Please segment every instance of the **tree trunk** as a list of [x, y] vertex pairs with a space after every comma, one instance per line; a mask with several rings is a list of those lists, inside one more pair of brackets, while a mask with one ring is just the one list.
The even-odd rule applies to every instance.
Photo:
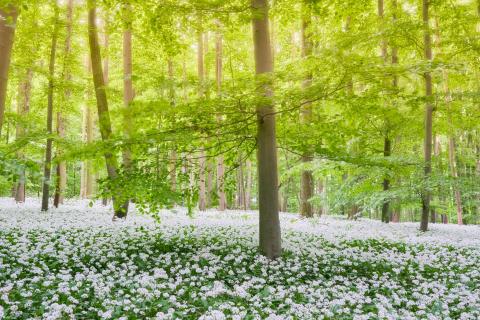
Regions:
[[[88, 30], [90, 50], [93, 78], [97, 104], [100, 131], [102, 140], [106, 142], [110, 140], [112, 133], [110, 118], [108, 107], [108, 103], [106, 94], [104, 77], [102, 69], [100, 51], [96, 23], [96, 5], [95, 0], [88, 0]], [[116, 180], [118, 176], [117, 171], [118, 166], [116, 156], [110, 151], [105, 151], [104, 155], [105, 159], [108, 176], [111, 182]], [[114, 208], [114, 218], [124, 218], [127, 213], [127, 208], [123, 205], [119, 204], [126, 199], [121, 199], [121, 194], [118, 190], [114, 190], [113, 204]]]
[[[217, 157], [217, 192], [219, 204], [218, 205], [218, 210], [223, 212], [226, 208], [226, 200], [224, 180], [225, 169], [224, 166], [224, 158], [222, 154]], [[215, 67], [216, 74], [217, 94], [218, 98], [220, 99], [222, 95], [221, 86], [222, 88], [223, 56], [222, 52], [223, 50], [222, 35], [218, 32], [216, 36], [216, 43], [215, 47], [216, 53], [215, 58], [216, 56], [216, 69]], [[220, 124], [223, 120], [220, 114], [217, 119]]]
[[449, 136], [449, 159], [451, 174], [454, 180], [454, 184], [453, 188], [454, 190], [455, 200], [457, 212], [457, 222], [459, 225], [463, 225], [463, 209], [462, 204], [461, 195], [458, 184], [458, 175], [456, 162], [455, 147], [455, 140], [453, 136]]
[[245, 189], [245, 193], [244, 197], [245, 205], [245, 210], [246, 210], [250, 209], [251, 205], [251, 199], [252, 179], [252, 164], [251, 162], [248, 158], [245, 163], [246, 179], [245, 184], [246, 182]]
[[7, 91], [8, 73], [10, 63], [16, 25], [18, 13], [17, 8], [9, 4], [6, 8], [0, 8], [0, 136], [1, 136], [3, 124]]
[[[390, 221], [395, 222], [400, 222], [401, 208], [399, 204], [397, 204], [397, 208], [393, 214], [391, 212], [391, 204], [388, 200], [388, 208], [387, 212], [389, 212], [390, 217]], [[391, 51], [391, 65], [398, 65], [398, 49], [396, 46], [392, 46]], [[392, 21], [394, 25], [397, 20], [397, 0], [392, 0]], [[395, 93], [398, 93], [399, 79], [398, 74], [394, 74], [392, 81], [392, 88]], [[384, 144], [384, 156], [385, 154], [385, 150], [390, 150], [389, 155], [391, 155], [391, 141], [386, 137]], [[390, 183], [388, 183], [388, 189], [390, 189]], [[396, 140], [401, 140], [398, 136]]]
[[[125, 27], [123, 34], [123, 61], [124, 83], [124, 104], [125, 110], [123, 119], [124, 137], [127, 141], [122, 151], [123, 163], [124, 169], [127, 173], [132, 171], [132, 153], [129, 140], [132, 136], [133, 132], [133, 115], [130, 110], [134, 97], [134, 93], [132, 77], [133, 73], [132, 62], [132, 32], [131, 28], [132, 24], [131, 17], [133, 14], [130, 4], [127, 2], [124, 7], [125, 11], [124, 21]], [[129, 204], [129, 199], [126, 199], [123, 205], [125, 209], [125, 213], [127, 213]]]
[[244, 197], [245, 193], [244, 189], [245, 185], [244, 183], [243, 162], [241, 151], [238, 156], [237, 178], [236, 180], [237, 184], [236, 189], [236, 200], [237, 208], [241, 209], [244, 208]]
[[[18, 93], [17, 110], [17, 114], [23, 118], [27, 115], [30, 109], [31, 87], [32, 83], [33, 73], [32, 68], [28, 69], [25, 77], [19, 84]], [[16, 185], [15, 198], [16, 202], [21, 203], [25, 202], [26, 186], [26, 180], [25, 169], [22, 167], [19, 177], [18, 181]], [[21, 124], [17, 124], [16, 131], [16, 139], [19, 140], [26, 134], [26, 130]], [[24, 154], [20, 149], [17, 153], [17, 159], [21, 160], [24, 159]]]
[[[176, 172], [177, 158], [177, 152], [175, 149], [175, 146], [172, 147], [174, 148], [171, 152], [170, 157], [170, 172], [171, 190], [176, 192], [177, 188], [177, 176]], [[171, 106], [175, 106], [175, 100], [174, 71], [173, 62], [170, 58], [168, 61], [168, 66], [169, 88], [169, 97]]]
[[[441, 147], [440, 140], [438, 136], [439, 135], [434, 134], [433, 137], [433, 153], [434, 159], [438, 159], [438, 170], [441, 174], [443, 171], [441, 157]], [[436, 223], [437, 221], [437, 213], [435, 209], [431, 207], [430, 212], [430, 222], [432, 223]], [[442, 190], [439, 190], [439, 193], [442, 194]]]
[[[94, 190], [94, 179], [92, 164], [92, 160], [88, 159], [82, 161], [81, 172], [81, 176], [80, 197], [83, 199], [91, 198], [93, 194]], [[94, 133], [94, 116], [91, 107], [87, 104], [90, 99], [90, 92], [91, 91], [87, 90], [85, 100], [87, 103], [83, 106], [82, 111], [82, 139], [85, 143], [89, 144], [93, 142], [94, 138], [93, 131]], [[87, 56], [86, 61], [86, 65], [87, 73], [91, 73], [91, 65], [90, 60]]]
[[[313, 217], [313, 208], [309, 200], [313, 195], [314, 183], [313, 174], [312, 170], [304, 169], [301, 173], [300, 210], [301, 215], [305, 217]], [[312, 53], [311, 30], [310, 30], [311, 24], [311, 10], [310, 5], [303, 2], [302, 34], [302, 59], [308, 59]], [[305, 103], [300, 110], [300, 122], [307, 127], [312, 120], [312, 107], [310, 103]], [[304, 164], [308, 164], [311, 163], [313, 157], [312, 152], [309, 150], [302, 155], [301, 159]], [[307, 89], [311, 86], [312, 74], [309, 73], [303, 83], [303, 88]]]
[[268, 0], [252, 0], [253, 15], [252, 19], [255, 65], [255, 70], [260, 82], [258, 88], [261, 99], [257, 106], [257, 146], [258, 183], [259, 193], [259, 236], [260, 250], [262, 254], [271, 259], [281, 256], [281, 237], [278, 206], [278, 178], [275, 116], [272, 95], [271, 81], [265, 81], [261, 78], [265, 76], [270, 77], [273, 72], [273, 68], [272, 53], [270, 43], [268, 12]]
[[[103, 44], [105, 55], [103, 58], [103, 77], [105, 84], [105, 88], [107, 88], [109, 84], [109, 27], [108, 12], [104, 12], [104, 20], [103, 18], [104, 23]], [[107, 206], [108, 204], [108, 196], [103, 196], [102, 199], [102, 205]], [[92, 117], [92, 129], [93, 127], [93, 119]], [[91, 168], [91, 164], [90, 162], [90, 166]], [[90, 178], [90, 176], [87, 177]], [[108, 171], [107, 174], [108, 176]]]
[[54, 28], [52, 38], [49, 67], [48, 95], [47, 114], [47, 132], [49, 136], [46, 143], [43, 186], [41, 211], [48, 211], [49, 201], [49, 193], [51, 173], [52, 146], [53, 140], [51, 136], [53, 133], [53, 103], [55, 67], [56, 50], [59, 26], [58, 19], [59, 12], [58, 7], [55, 2], [54, 7]]
[[[432, 79], [430, 71], [426, 71], [424, 74], [426, 99], [427, 99], [425, 107], [425, 122], [424, 153], [424, 186], [422, 192], [422, 213], [420, 229], [422, 231], [427, 231], [430, 211], [430, 207], [431, 193], [429, 184], [431, 173], [432, 143], [432, 133], [433, 107], [431, 99], [432, 99]], [[432, 55], [431, 40], [429, 22], [429, 0], [422, 0], [422, 11], [424, 34], [424, 48], [425, 60], [431, 63]]]
[[[201, 147], [199, 158], [199, 211], [205, 211], [206, 209], [207, 202], [206, 195], [206, 163], [205, 152], [203, 147]], [[204, 42], [203, 33], [199, 32], [198, 36], [197, 63], [199, 83], [199, 99], [204, 98], [205, 94], [205, 86], [204, 75], [205, 77], [204, 68]]]
[[[381, 51], [381, 55], [384, 65], [386, 65], [388, 60], [387, 51], [387, 42], [383, 34], [384, 30], [384, 0], [378, 0], [378, 15], [380, 20], [380, 24], [379, 29], [382, 34], [382, 39], [380, 45]], [[383, 153], [384, 157], [390, 157], [391, 153], [391, 141], [389, 135], [388, 120], [386, 120], [386, 127], [384, 139], [384, 151]], [[390, 216], [390, 202], [387, 197], [382, 206], [382, 222], [389, 223], [391, 219]], [[382, 183], [384, 193], [388, 192], [390, 188], [390, 180], [388, 175], [384, 175], [383, 184]]]
[[[68, 59], [71, 53], [71, 43], [73, 8], [73, 0], [68, 0], [67, 4], [66, 27], [65, 52], [64, 53], [64, 79], [66, 85], [71, 81], [71, 75], [67, 66], [68, 64]], [[66, 170], [67, 166], [65, 161], [62, 160], [58, 162], [56, 172], [57, 176], [56, 183], [54, 201], [54, 206], [57, 207], [64, 202], [64, 195], [66, 187], [66, 178], [67, 180]], [[60, 107], [57, 113], [57, 133], [60, 139], [65, 139], [65, 128], [66, 120], [64, 119], [64, 115]], [[70, 101], [71, 92], [68, 88], [64, 90], [65, 104]], [[58, 145], [57, 148], [57, 157], [61, 157], [61, 151]]]
[[[390, 214], [390, 202], [387, 198], [387, 200], [385, 200], [382, 206], [382, 222], [387, 223], [389, 223], [391, 219]], [[388, 136], [387, 135], [384, 139], [384, 157], [389, 157], [391, 154], [391, 142]], [[383, 190], [385, 193], [389, 191], [390, 187], [390, 181], [388, 177], [386, 176], [383, 180]]]
[[[447, 119], [450, 129], [448, 141], [449, 145], [448, 152], [450, 169], [451, 175], [454, 180], [453, 186], [457, 213], [457, 222], [459, 225], [463, 225], [463, 209], [460, 188], [458, 184], [458, 174], [456, 161], [455, 142], [454, 131], [452, 123], [451, 108], [450, 104], [452, 100], [449, 88], [448, 77], [448, 73], [446, 70], [442, 70], [443, 89], [445, 96], [445, 101], [447, 108]], [[439, 47], [441, 43], [440, 40], [440, 36], [438, 19], [435, 20], [436, 28], [436, 42]]]

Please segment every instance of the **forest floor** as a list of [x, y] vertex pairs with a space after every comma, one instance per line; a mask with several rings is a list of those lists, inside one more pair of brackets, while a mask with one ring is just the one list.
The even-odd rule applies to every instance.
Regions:
[[301, 219], [295, 214], [281, 214], [284, 256], [274, 261], [268, 261], [257, 253], [257, 234], [258, 214], [253, 211], [209, 211], [188, 216], [183, 208], [159, 212], [157, 220], [133, 211], [125, 221], [111, 221], [111, 208], [95, 204], [90, 207], [88, 201], [70, 201], [59, 208], [41, 214], [39, 200], [29, 199], [26, 204], [18, 205], [10, 199], [0, 199], [0, 319], [117, 319], [427, 319], [480, 319], [480, 226], [432, 225], [427, 233], [419, 233], [417, 223], [384, 224], [366, 219], [349, 221], [336, 217]]

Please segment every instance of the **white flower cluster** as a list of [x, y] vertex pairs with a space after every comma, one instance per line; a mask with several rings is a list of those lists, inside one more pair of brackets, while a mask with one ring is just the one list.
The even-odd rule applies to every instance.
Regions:
[[282, 214], [284, 257], [271, 262], [258, 254], [257, 214], [236, 211], [200, 213], [190, 219], [183, 209], [159, 212], [160, 224], [149, 217], [136, 214], [135, 209], [125, 221], [111, 222], [111, 209], [95, 204], [91, 207], [85, 201], [73, 201], [47, 213], [40, 213], [38, 201], [30, 199], [26, 204], [17, 205], [9, 199], [0, 199], [0, 319], [270, 319], [480, 319], [480, 228], [476, 226], [463, 227], [446, 225], [434, 225], [429, 233], [419, 234], [415, 224], [384, 224], [367, 220], [353, 222], [327, 217], [311, 220], [299, 219], [297, 215]]

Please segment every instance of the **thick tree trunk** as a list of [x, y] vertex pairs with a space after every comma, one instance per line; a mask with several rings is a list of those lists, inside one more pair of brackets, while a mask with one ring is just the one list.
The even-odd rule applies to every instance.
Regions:
[[[71, 80], [71, 75], [67, 66], [69, 57], [71, 52], [72, 16], [73, 18], [73, 0], [68, 0], [67, 4], [66, 23], [66, 37], [65, 41], [64, 64], [64, 80], [67, 85]], [[58, 162], [56, 172], [56, 181], [54, 201], [54, 206], [57, 207], [61, 204], [63, 204], [66, 185], [67, 174], [66, 173], [66, 162], [62, 160]], [[64, 139], [66, 130], [65, 130], [66, 120], [61, 109], [59, 109], [57, 113], [57, 133], [60, 139]], [[71, 95], [70, 89], [66, 88], [64, 91], [65, 102], [68, 103]], [[57, 148], [57, 157], [61, 157], [61, 151], [58, 145]]]
[[[198, 206], [200, 211], [205, 211], [207, 203], [206, 188], [206, 163], [205, 152], [202, 146], [201, 148], [199, 158], [199, 204]], [[205, 94], [205, 82], [204, 75], [205, 77], [204, 68], [204, 42], [203, 33], [199, 32], [198, 37], [197, 65], [199, 82], [199, 98], [204, 98]]]
[[[309, 169], [301, 171], [300, 210], [301, 215], [305, 217], [313, 217], [313, 208], [309, 200], [313, 195], [314, 185], [313, 172]], [[302, 34], [302, 58], [307, 59], [310, 57], [312, 53], [311, 30], [309, 30], [311, 26], [311, 10], [310, 5], [303, 2]], [[300, 122], [307, 127], [312, 120], [312, 107], [310, 103], [305, 103], [300, 110]], [[306, 164], [311, 163], [312, 159], [312, 153], [309, 149], [301, 157], [302, 162]], [[303, 83], [303, 88], [307, 89], [311, 86], [312, 74], [309, 73]]]
[[48, 209], [49, 203], [51, 171], [52, 147], [53, 140], [51, 136], [53, 133], [53, 103], [55, 67], [56, 50], [59, 26], [58, 19], [59, 12], [58, 7], [55, 2], [55, 7], [54, 28], [52, 38], [49, 67], [48, 95], [47, 114], [47, 132], [50, 136], [47, 138], [45, 155], [43, 187], [41, 210], [46, 212]]
[[[425, 135], [424, 140], [424, 186], [422, 192], [422, 212], [420, 230], [423, 231], [427, 231], [430, 211], [430, 207], [431, 193], [429, 184], [431, 173], [432, 143], [432, 133], [433, 107], [431, 99], [432, 99], [432, 79], [430, 71], [426, 71], [424, 75], [426, 99], [427, 99], [425, 107], [425, 127], [424, 131]], [[429, 63], [432, 59], [431, 39], [429, 23], [429, 0], [422, 0], [422, 11], [424, 34], [424, 50], [425, 58]]]
[[272, 53], [270, 43], [268, 11], [268, 0], [252, 0], [253, 15], [252, 20], [255, 63], [255, 69], [261, 85], [259, 85], [259, 93], [262, 97], [257, 106], [257, 154], [258, 176], [259, 200], [259, 216], [260, 251], [267, 257], [272, 259], [281, 256], [281, 237], [278, 206], [278, 180], [276, 134], [275, 116], [272, 95], [271, 81], [265, 81], [264, 77], [270, 77], [273, 69]]
[[[30, 109], [31, 86], [32, 84], [33, 73], [32, 69], [28, 69], [25, 77], [19, 84], [18, 90], [17, 105], [17, 114], [22, 117], [25, 117], [28, 113]], [[25, 202], [26, 190], [26, 178], [25, 169], [23, 168], [20, 173], [20, 175], [16, 185], [15, 198], [16, 202], [21, 203]], [[21, 124], [17, 124], [16, 131], [16, 140], [22, 139], [25, 134], [26, 134], [26, 130]], [[25, 157], [21, 150], [17, 152], [17, 158], [21, 160]]]
[[5, 108], [7, 90], [8, 74], [11, 58], [11, 53], [13, 45], [15, 31], [18, 13], [17, 8], [10, 5], [5, 8], [0, 8], [0, 137], [2, 132], [3, 123]]
[[[224, 211], [227, 205], [226, 202], [225, 188], [224, 181], [225, 177], [224, 158], [222, 154], [217, 157], [217, 183], [216, 181], [217, 188], [218, 202], [219, 200], [218, 209], [220, 211]], [[217, 94], [218, 98], [221, 98], [222, 94], [223, 65], [223, 55], [222, 53], [223, 49], [222, 36], [220, 33], [217, 33], [216, 38], [216, 43], [215, 47], [216, 53], [215, 58], [216, 56], [215, 63], [216, 67], [215, 70], [216, 76]], [[221, 116], [217, 117], [219, 124], [223, 120]]]
[[[98, 36], [96, 24], [96, 5], [95, 0], [88, 0], [88, 30], [90, 50], [93, 78], [97, 103], [98, 114], [100, 131], [102, 140], [106, 142], [110, 140], [112, 133], [110, 117], [108, 107], [108, 103], [106, 94], [104, 77], [102, 69], [100, 51], [98, 40]], [[108, 176], [111, 182], [116, 180], [118, 176], [117, 172], [118, 168], [117, 160], [114, 154], [109, 150], [104, 152]], [[121, 199], [121, 194], [118, 190], [114, 190], [113, 204], [114, 208], [114, 218], [124, 218], [127, 213], [125, 206], [120, 204], [120, 203], [126, 199]]]

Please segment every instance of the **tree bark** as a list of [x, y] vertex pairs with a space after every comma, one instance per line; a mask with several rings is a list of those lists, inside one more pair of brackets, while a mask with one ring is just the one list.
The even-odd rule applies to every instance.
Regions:
[[[73, 0], [68, 0], [67, 4], [66, 23], [66, 33], [64, 59], [64, 80], [66, 86], [71, 80], [71, 74], [67, 66], [69, 57], [71, 53], [71, 38], [72, 30], [73, 8]], [[65, 161], [61, 160], [57, 165], [56, 176], [57, 174], [54, 199], [54, 206], [57, 207], [64, 202], [64, 195], [66, 187], [66, 182], [67, 176], [66, 171], [67, 167]], [[64, 139], [66, 130], [65, 128], [66, 122], [62, 111], [59, 107], [57, 114], [57, 134], [60, 139]], [[68, 103], [70, 99], [71, 93], [70, 89], [66, 88], [64, 91], [64, 95], [65, 103]], [[57, 157], [61, 157], [61, 151], [58, 145], [57, 148]]]
[[[199, 202], [198, 206], [200, 211], [205, 211], [207, 206], [206, 185], [206, 163], [205, 152], [203, 147], [201, 147], [199, 158]], [[199, 31], [198, 38], [197, 65], [199, 82], [199, 99], [204, 98], [205, 94], [205, 82], [204, 75], [205, 77], [204, 68], [204, 42], [203, 33]]]
[[7, 91], [8, 77], [8, 72], [10, 64], [15, 31], [18, 14], [17, 8], [9, 4], [6, 8], [0, 8], [0, 136], [1, 136], [3, 124]]
[[[23, 118], [27, 115], [30, 109], [31, 88], [32, 84], [33, 73], [32, 68], [28, 69], [25, 77], [19, 84], [18, 90], [17, 105], [17, 114]], [[17, 184], [16, 183], [15, 199], [17, 203], [21, 203], [25, 202], [26, 192], [26, 178], [25, 169], [22, 167], [19, 177]], [[26, 130], [21, 124], [17, 124], [16, 129], [16, 139], [20, 141], [26, 133]], [[21, 160], [24, 159], [24, 154], [20, 149], [17, 153], [17, 159]]]
[[456, 160], [455, 147], [455, 139], [452, 135], [449, 138], [449, 161], [450, 165], [451, 175], [454, 180], [454, 187], [453, 185], [457, 214], [457, 222], [459, 225], [463, 225], [463, 209], [462, 205], [461, 194], [458, 184], [458, 176]]
[[251, 199], [252, 179], [252, 164], [251, 162], [248, 158], [245, 162], [246, 179], [245, 184], [246, 182], [244, 199], [245, 203], [245, 210], [246, 210], [250, 209], [251, 205]]
[[[378, 16], [380, 21], [379, 24], [379, 28], [381, 35], [382, 39], [380, 45], [381, 53], [381, 57], [385, 66], [388, 60], [387, 47], [387, 42], [383, 34], [384, 30], [384, 0], [378, 0]], [[384, 157], [390, 157], [391, 153], [391, 141], [389, 135], [388, 121], [386, 118], [385, 123], [386, 129], [384, 139], [384, 149], [383, 153]], [[391, 219], [390, 216], [390, 202], [387, 197], [382, 206], [382, 222], [389, 223]], [[390, 180], [388, 176], [389, 175], [385, 175], [382, 184], [384, 193], [388, 192], [390, 188]]]
[[[105, 87], [104, 75], [102, 69], [100, 52], [96, 22], [96, 0], [88, 0], [88, 30], [92, 71], [97, 104], [100, 131], [103, 142], [107, 142], [111, 139], [112, 133], [111, 124]], [[111, 151], [107, 150], [104, 154], [108, 176], [111, 182], [114, 182], [118, 177], [118, 165], [116, 157]], [[126, 199], [121, 199], [121, 194], [118, 190], [114, 190], [113, 202], [114, 212], [114, 218], [126, 218], [127, 210], [126, 206], [119, 204]]]
[[59, 10], [55, 2], [54, 15], [54, 28], [52, 38], [49, 67], [48, 95], [47, 114], [47, 132], [49, 136], [46, 143], [44, 171], [41, 211], [47, 211], [48, 209], [49, 203], [51, 171], [52, 147], [53, 140], [51, 136], [53, 133], [53, 103], [55, 68], [55, 63], [57, 42], [59, 25], [58, 20]]
[[[305, 217], [313, 217], [313, 208], [309, 200], [313, 195], [314, 185], [313, 172], [309, 169], [304, 169], [301, 173], [300, 210], [301, 215]], [[303, 7], [302, 28], [302, 58], [307, 59], [311, 56], [312, 52], [311, 31], [310, 29], [311, 25], [311, 10], [310, 5], [305, 2], [302, 3]], [[300, 123], [307, 127], [312, 120], [312, 107], [310, 103], [303, 104], [300, 110]], [[307, 149], [302, 156], [301, 159], [304, 164], [308, 164], [312, 162], [313, 156], [311, 151]], [[311, 85], [312, 79], [312, 75], [309, 71], [303, 83], [303, 88], [308, 89]]]
[[[430, 71], [424, 72], [425, 92], [426, 102], [425, 106], [424, 153], [424, 186], [422, 192], [422, 212], [420, 230], [423, 231], [428, 231], [428, 225], [430, 210], [431, 191], [429, 190], [430, 186], [429, 185], [431, 173], [432, 141], [433, 105], [431, 101], [432, 97], [432, 79]], [[432, 57], [431, 39], [429, 21], [429, 0], [422, 0], [422, 11], [424, 34], [424, 57], [427, 62], [432, 62]]]
[[[216, 52], [215, 57], [215, 68], [217, 91], [217, 97], [220, 99], [222, 95], [223, 63], [223, 47], [222, 36], [220, 32], [217, 32], [216, 36], [215, 51]], [[218, 205], [218, 210], [222, 211], [226, 210], [226, 202], [225, 187], [224, 183], [225, 177], [224, 158], [222, 154], [217, 157], [217, 192], [219, 204]], [[223, 120], [220, 114], [217, 119], [220, 124]]]
[[259, 83], [259, 100], [256, 111], [257, 115], [257, 154], [258, 176], [259, 200], [259, 239], [261, 253], [267, 257], [273, 259], [281, 255], [281, 237], [278, 207], [278, 180], [276, 134], [275, 116], [272, 95], [271, 81], [269, 78], [273, 72], [273, 68], [272, 53], [270, 43], [268, 11], [268, 0], [252, 0], [253, 15], [252, 19], [255, 66], [256, 73]]
[[[84, 143], [91, 144], [94, 140], [94, 115], [92, 110], [88, 103], [90, 100], [90, 90], [87, 90], [85, 100], [87, 103], [83, 106], [82, 111], [82, 139]], [[80, 181], [81, 179], [80, 193], [80, 197], [83, 199], [91, 198], [93, 194], [94, 190], [94, 179], [92, 164], [92, 160], [88, 159], [82, 161], [81, 174]], [[91, 65], [90, 60], [87, 56], [85, 64], [87, 70], [87, 74], [91, 72]]]
[[[123, 164], [124, 169], [127, 173], [132, 171], [132, 153], [129, 140], [131, 139], [133, 132], [133, 115], [130, 110], [134, 97], [134, 93], [132, 75], [133, 75], [132, 58], [132, 22], [131, 17], [133, 14], [130, 4], [127, 2], [124, 7], [124, 20], [125, 28], [123, 34], [123, 62], [124, 84], [124, 106], [125, 110], [123, 119], [124, 137], [127, 141], [122, 150]], [[126, 214], [129, 206], [129, 199], [126, 199], [123, 205]]]
[[[177, 188], [177, 173], [176, 175], [177, 169], [176, 170], [177, 162], [177, 152], [174, 145], [171, 152], [170, 157], [170, 174], [171, 190], [176, 192]], [[173, 62], [170, 58], [168, 61], [168, 67], [169, 89], [169, 98], [171, 106], [175, 106], [175, 102], [174, 69]]]
[[[442, 70], [443, 90], [445, 97], [445, 101], [447, 108], [447, 119], [450, 130], [448, 140], [449, 145], [448, 152], [450, 169], [451, 175], [454, 181], [453, 187], [455, 199], [457, 214], [457, 222], [459, 225], [463, 225], [463, 212], [462, 199], [459, 185], [458, 184], [458, 175], [456, 159], [454, 129], [453, 130], [451, 111], [451, 103], [452, 99], [449, 88], [448, 77], [448, 73], [446, 70]], [[441, 43], [438, 19], [435, 20], [436, 28], [436, 42], [439, 47]]]
[[245, 187], [244, 180], [244, 173], [242, 156], [241, 151], [238, 156], [237, 178], [236, 180], [237, 184], [236, 189], [236, 194], [237, 208], [241, 209], [244, 208], [244, 197], [245, 193], [244, 188]]

